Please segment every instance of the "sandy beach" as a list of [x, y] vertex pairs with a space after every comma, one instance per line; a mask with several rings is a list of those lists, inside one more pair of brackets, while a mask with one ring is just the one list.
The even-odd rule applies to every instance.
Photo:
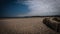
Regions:
[[12, 18], [8, 19], [10, 18], [6, 19], [1, 19], [0, 22], [0, 33], [3, 34], [60, 34], [54, 31], [48, 27], [42, 22], [45, 17], [37, 17], [35, 18]]

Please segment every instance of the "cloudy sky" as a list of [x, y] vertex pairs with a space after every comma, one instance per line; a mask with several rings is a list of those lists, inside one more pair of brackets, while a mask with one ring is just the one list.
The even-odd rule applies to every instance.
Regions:
[[2, 8], [2, 17], [16, 17], [29, 16], [49, 16], [56, 15], [60, 15], [59, 12], [60, 14], [60, 0], [1, 0], [2, 4], [1, 2]]

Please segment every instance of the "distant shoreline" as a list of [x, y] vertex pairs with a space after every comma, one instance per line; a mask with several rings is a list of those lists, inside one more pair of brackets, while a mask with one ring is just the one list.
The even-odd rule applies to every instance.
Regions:
[[38, 18], [41, 17], [39, 18], [46, 17], [60, 17], [60, 16], [26, 16], [24, 17], [0, 17], [0, 19], [4, 19], [15, 18]]

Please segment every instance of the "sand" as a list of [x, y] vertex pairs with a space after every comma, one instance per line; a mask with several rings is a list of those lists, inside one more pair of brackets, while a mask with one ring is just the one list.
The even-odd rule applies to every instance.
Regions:
[[37, 18], [12, 18], [4, 19], [0, 20], [0, 33], [3, 34], [60, 34], [54, 31], [48, 27], [42, 22], [45, 17], [37, 17], [39, 18], [35, 17]]

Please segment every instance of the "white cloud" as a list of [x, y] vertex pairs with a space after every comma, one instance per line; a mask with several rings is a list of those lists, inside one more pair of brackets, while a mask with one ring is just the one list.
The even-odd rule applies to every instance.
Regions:
[[[30, 10], [32, 11], [25, 15], [21, 15], [24, 16], [41, 16], [50, 15], [54, 15], [59, 13], [57, 11], [59, 10], [55, 7], [58, 7], [59, 1], [59, 0], [54, 1], [56, 0], [28, 0], [24, 2], [26, 3], [25, 4], [29, 6], [29, 10]], [[59, 6], [60, 8], [60, 5]]]

